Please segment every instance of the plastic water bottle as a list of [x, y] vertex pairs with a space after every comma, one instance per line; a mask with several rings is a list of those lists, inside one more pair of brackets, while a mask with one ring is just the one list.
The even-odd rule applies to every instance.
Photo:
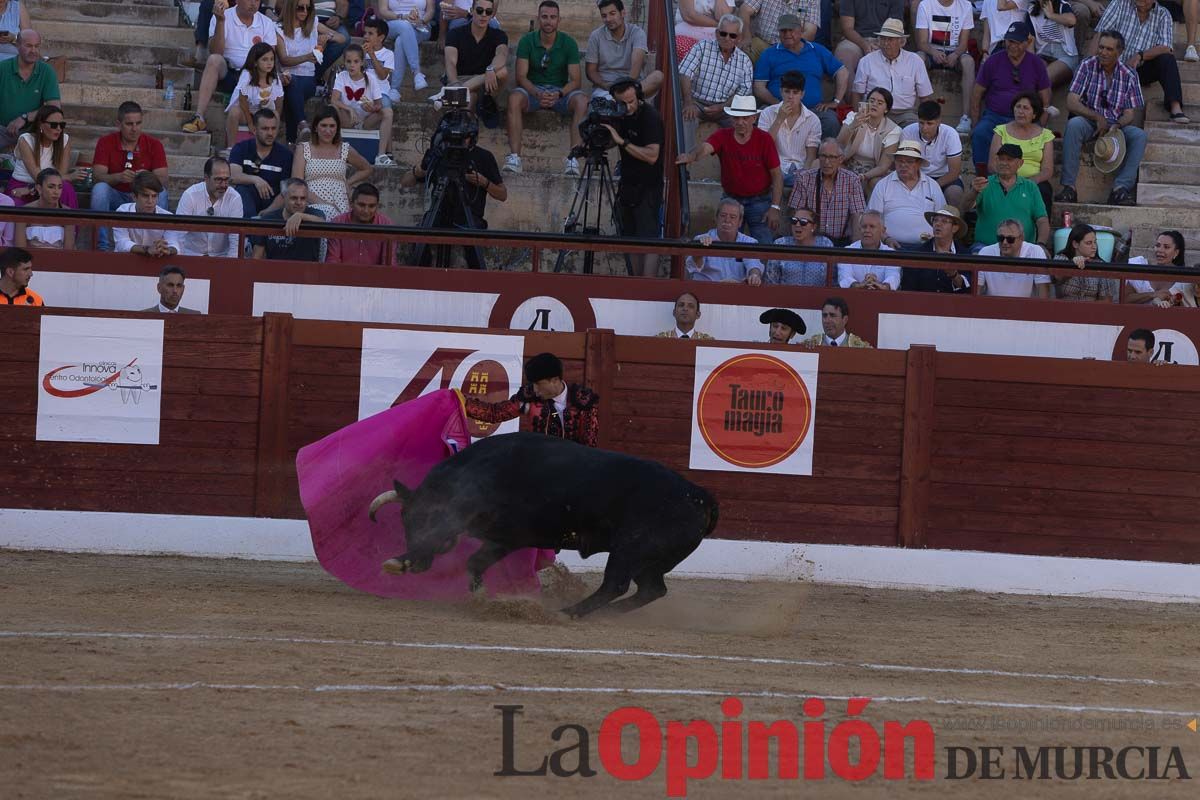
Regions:
[[173, 80], [168, 80], [165, 85], [164, 100], [167, 106], [172, 107], [175, 99], [175, 86]]

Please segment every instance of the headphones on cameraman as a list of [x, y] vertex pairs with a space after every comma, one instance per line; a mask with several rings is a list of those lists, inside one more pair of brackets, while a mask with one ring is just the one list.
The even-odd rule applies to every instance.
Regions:
[[616, 87], [623, 87], [627, 84], [631, 84], [635, 90], [636, 98], [640, 101], [644, 101], [644, 97], [643, 88], [640, 80], [630, 77], [617, 80], [609, 88], [610, 96]]

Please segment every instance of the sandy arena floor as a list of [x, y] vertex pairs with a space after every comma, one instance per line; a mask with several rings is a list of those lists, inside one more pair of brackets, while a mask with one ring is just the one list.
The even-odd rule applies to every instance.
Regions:
[[[936, 734], [935, 780], [886, 781], [881, 774], [855, 784], [828, 773], [823, 782], [781, 779], [758, 780], [710, 778], [688, 782], [688, 797], [982, 797], [1193, 798], [1200, 796], [1200, 735], [1185, 727], [1200, 709], [1200, 607], [1018, 597], [888, 591], [792, 584], [673, 581], [669, 597], [629, 616], [570, 623], [532, 601], [497, 601], [448, 606], [382, 600], [347, 589], [314, 565], [0, 552], [0, 798], [485, 798], [667, 796], [665, 765], [641, 782], [620, 782], [605, 771], [597, 752], [601, 721], [619, 706], [640, 705], [661, 720], [725, 720], [719, 705], [727, 695], [743, 699], [742, 720], [803, 720], [802, 703], [808, 695], [827, 698], [826, 736], [845, 718], [847, 696], [875, 698], [860, 717], [881, 732], [885, 720], [928, 720]], [[1191, 779], [1153, 780], [1013, 781], [1014, 746], [1160, 746], [1159, 771], [1176, 745]], [[530, 771], [551, 751], [577, 742], [572, 731], [556, 743], [549, 735], [559, 724], [576, 723], [589, 731], [591, 777], [495, 777], [503, 760], [500, 703], [525, 706], [515, 726], [515, 767]], [[947, 747], [1004, 746], [1002, 780], [947, 780]], [[583, 590], [568, 581], [553, 608]], [[626, 728], [625, 758], [635, 760], [633, 728]]]

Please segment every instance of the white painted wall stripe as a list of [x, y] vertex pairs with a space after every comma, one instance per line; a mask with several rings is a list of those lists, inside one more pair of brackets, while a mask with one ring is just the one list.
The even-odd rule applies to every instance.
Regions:
[[[0, 684], [0, 692], [58, 692], [71, 693], [94, 692], [150, 692], [208, 690], [212, 691], [342, 693], [520, 693], [595, 695], [643, 695], [757, 698], [797, 700], [816, 698], [827, 700], [848, 700], [863, 695], [838, 695], [786, 692], [766, 690], [746, 691], [703, 688], [694, 689], [608, 686], [586, 687], [485, 684], [435, 685], [421, 684], [324, 684], [309, 686], [290, 684], [233, 684], [198, 682], [171, 683], [85, 684]], [[872, 696], [872, 703], [927, 704], [1080, 713], [1127, 714], [1190, 718], [1200, 715], [1200, 710], [1180, 710], [1145, 707], [1102, 706], [1012, 702], [952, 697], [908, 696]]]
[[[1167, 602], [1200, 603], [1200, 565], [1171, 563], [1015, 555], [980, 552], [740, 541], [709, 539], [671, 574], [675, 577], [792, 581], [931, 591], [972, 591]], [[256, 518], [0, 509], [0, 549], [42, 550], [141, 555], [146, 554], [289, 561], [315, 560], [306, 521]], [[582, 560], [576, 552], [564, 551], [559, 559], [573, 571], [600, 571], [607, 559], [604, 553]]]
[[228, 642], [318, 645], [340, 647], [375, 647], [477, 652], [496, 652], [538, 655], [599, 656], [676, 660], [691, 660], [736, 663], [877, 671], [969, 675], [1027, 680], [1045, 680], [1122, 685], [1167, 686], [1191, 686], [1196, 684], [1186, 682], [1111, 676], [1024, 672], [988, 669], [806, 660], [768, 657], [704, 654], [621, 649], [587, 648], [375, 640], [184, 633], [75, 631], [22, 631], [0, 630], [0, 639], [68, 639], [73, 640], [96, 639]]

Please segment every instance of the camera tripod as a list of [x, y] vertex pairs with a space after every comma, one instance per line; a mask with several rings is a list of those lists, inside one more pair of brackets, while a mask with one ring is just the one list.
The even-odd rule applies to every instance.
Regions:
[[[456, 212], [460, 211], [468, 229], [477, 231], [480, 227], [466, 196], [467, 189], [462, 169], [455, 166], [447, 166], [443, 175], [433, 177], [440, 169], [436, 162], [430, 166], [430, 182], [433, 186], [429, 205], [419, 224], [420, 228], [452, 227]], [[451, 250], [455, 245], [444, 244], [434, 245], [420, 243], [414, 246], [413, 263], [420, 266], [432, 265], [443, 270], [452, 267]], [[463, 248], [468, 266], [473, 269], [486, 269], [480, 247], [463, 243]]]
[[[586, 155], [585, 165], [578, 179], [574, 197], [564, 220], [563, 233], [599, 236], [604, 233], [601, 229], [606, 203], [608, 208], [609, 221], [613, 234], [621, 235], [621, 227], [616, 202], [616, 193], [605, 149], [588, 148], [583, 154], [572, 151], [571, 156]], [[595, 251], [588, 250], [583, 252], [583, 274], [593, 274]], [[573, 251], [559, 250], [553, 272], [562, 272], [568, 255]], [[624, 257], [626, 274], [633, 275], [631, 259], [627, 253]]]

